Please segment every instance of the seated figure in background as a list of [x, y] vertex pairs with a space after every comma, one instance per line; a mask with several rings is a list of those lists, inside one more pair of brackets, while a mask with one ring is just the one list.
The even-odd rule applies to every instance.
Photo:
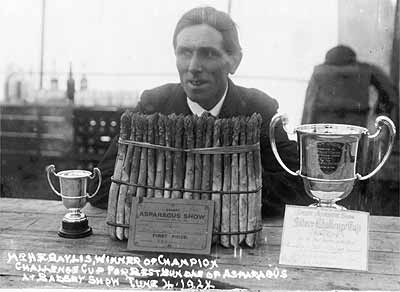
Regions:
[[[302, 124], [319, 123], [333, 123], [354, 125], [367, 128], [372, 133], [376, 132], [375, 120], [378, 115], [385, 115], [391, 118], [398, 129], [398, 94], [394, 85], [389, 78], [381, 69], [374, 65], [358, 61], [354, 50], [347, 46], [340, 45], [331, 49], [326, 53], [325, 62], [315, 67], [307, 88], [302, 118]], [[398, 161], [399, 157], [398, 148], [398, 137], [392, 155], [379, 173], [367, 181], [358, 182], [352, 193], [346, 199], [349, 207], [353, 209], [359, 209], [368, 211], [376, 215], [394, 215], [399, 213], [399, 184]], [[368, 173], [376, 166], [387, 147], [379, 142], [371, 142], [369, 148], [363, 152], [363, 160], [358, 164], [361, 168], [357, 171], [363, 174]], [[381, 141], [388, 141], [384, 137]]]
[[[245, 88], [234, 84], [228, 74], [234, 74], [239, 65], [242, 58], [242, 52], [239, 42], [238, 33], [235, 24], [228, 14], [209, 7], [202, 7], [193, 9], [184, 14], [177, 24], [173, 37], [173, 43], [176, 59], [176, 64], [180, 79], [180, 83], [174, 84], [166, 84], [153, 89], [144, 91], [138, 104], [134, 110], [146, 114], [158, 113], [167, 114], [174, 113], [188, 115], [192, 114], [200, 115], [205, 111], [218, 118], [227, 118], [243, 115], [250, 115], [256, 112], [261, 114], [263, 119], [261, 133], [261, 156], [263, 168], [263, 216], [272, 216], [283, 215], [285, 204], [303, 204], [308, 202], [302, 183], [298, 177], [293, 177], [286, 173], [278, 163], [271, 149], [268, 134], [269, 124], [272, 117], [278, 110], [278, 102], [263, 92], [252, 88]], [[105, 156], [98, 166], [103, 174], [103, 185], [99, 194], [92, 199], [91, 203], [100, 207], [107, 207], [107, 200], [117, 152], [117, 139], [115, 138]], [[295, 170], [299, 168], [297, 148], [296, 142], [290, 140], [280, 124], [276, 131], [277, 146], [283, 159], [288, 166]]]
[[[357, 61], [355, 50], [347, 46], [340, 45], [331, 49], [326, 53], [325, 62], [315, 67], [307, 88], [302, 118], [302, 124], [313, 123], [342, 123], [355, 125], [365, 127], [369, 124], [368, 117], [372, 117], [380, 114], [384, 114], [395, 120], [394, 113], [398, 104], [396, 90], [389, 78], [381, 69], [374, 65]], [[377, 96], [373, 94], [375, 90]]]

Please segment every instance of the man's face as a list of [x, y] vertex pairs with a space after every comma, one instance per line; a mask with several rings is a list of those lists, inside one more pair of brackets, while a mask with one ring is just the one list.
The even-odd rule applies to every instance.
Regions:
[[227, 78], [229, 73], [234, 73], [234, 59], [223, 50], [223, 38], [221, 33], [215, 29], [205, 24], [186, 27], [177, 35], [175, 52], [176, 56], [176, 63], [180, 78], [181, 83], [187, 96], [193, 101], [199, 103], [204, 109], [211, 109], [219, 100], [222, 96], [227, 85]]

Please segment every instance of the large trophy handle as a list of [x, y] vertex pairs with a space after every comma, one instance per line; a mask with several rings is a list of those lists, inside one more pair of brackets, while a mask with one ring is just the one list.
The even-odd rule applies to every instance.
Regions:
[[55, 167], [54, 165], [50, 165], [46, 167], [47, 178], [50, 186], [53, 192], [57, 195], [61, 197], [62, 197], [62, 194], [56, 190], [51, 181], [50, 177], [50, 173], [54, 173], [52, 174], [55, 175]]
[[388, 128], [389, 132], [389, 143], [388, 148], [384, 156], [381, 161], [378, 165], [372, 172], [367, 175], [363, 176], [357, 173], [357, 178], [360, 180], [365, 180], [371, 177], [377, 173], [382, 167], [383, 166], [390, 155], [394, 142], [396, 131], [395, 125], [391, 119], [385, 116], [378, 116], [375, 121], [375, 126], [378, 130], [372, 135], [368, 135], [368, 139], [373, 139], [380, 135], [382, 131], [382, 126], [386, 126]]
[[100, 188], [102, 180], [101, 173], [99, 169], [98, 168], [94, 168], [93, 171], [95, 173], [88, 178], [93, 179], [96, 177], [96, 173], [98, 177], [99, 182], [98, 180], [98, 185], [96, 190], [92, 195], [86, 194], [87, 197], [90, 198], [94, 197], [96, 195]]
[[298, 176], [299, 174], [299, 170], [295, 172], [288, 168], [285, 164], [281, 159], [276, 146], [275, 135], [275, 128], [277, 123], [281, 120], [282, 120], [283, 126], [286, 132], [288, 132], [286, 126], [288, 123], [288, 119], [287, 115], [276, 113], [271, 120], [269, 130], [270, 141], [272, 150], [276, 158], [279, 163], [283, 168], [285, 170], [289, 173], [294, 176]]

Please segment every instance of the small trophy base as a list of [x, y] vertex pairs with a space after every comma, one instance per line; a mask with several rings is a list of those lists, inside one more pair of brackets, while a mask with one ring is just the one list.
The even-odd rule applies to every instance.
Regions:
[[312, 203], [314, 204], [309, 205], [309, 207], [318, 208], [316, 207], [321, 208], [331, 208], [339, 210], [348, 210], [345, 207], [338, 205], [335, 203], [329, 204], [318, 202], [316, 203]]
[[88, 221], [87, 217], [82, 214], [80, 214], [81, 216], [80, 220], [65, 220], [69, 218], [67, 213], [67, 218], [64, 218], [62, 222], [62, 226], [57, 234], [61, 237], [68, 238], [82, 238], [88, 236], [92, 234], [92, 228], [88, 225]]

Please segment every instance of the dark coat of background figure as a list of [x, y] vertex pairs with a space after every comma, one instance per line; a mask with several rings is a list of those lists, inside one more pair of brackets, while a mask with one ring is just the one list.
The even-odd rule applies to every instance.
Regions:
[[[263, 216], [283, 216], [285, 204], [311, 204], [311, 200], [305, 193], [301, 180], [286, 173], [277, 162], [272, 152], [268, 135], [269, 124], [272, 117], [277, 111], [278, 107], [277, 101], [259, 90], [246, 88], [234, 85], [229, 79], [228, 92], [218, 118], [227, 118], [242, 115], [250, 115], [257, 111], [263, 118], [260, 141], [263, 172]], [[144, 91], [139, 102], [134, 111], [150, 114], [158, 112], [164, 114], [174, 113], [187, 115], [192, 114], [187, 104], [186, 95], [180, 84], [167, 84], [151, 90]], [[98, 194], [90, 201], [94, 205], [103, 208], [107, 208], [108, 193], [114, 168], [117, 146], [117, 137], [115, 137], [110, 147], [98, 166], [102, 172], [103, 184]], [[281, 124], [276, 130], [276, 138], [278, 149], [286, 165], [295, 171], [299, 168], [299, 163], [296, 142], [289, 140]]]
[[[355, 52], [349, 47], [340, 45], [333, 48], [326, 53], [325, 62], [315, 67], [307, 88], [302, 119], [302, 124], [313, 123], [344, 123], [366, 127], [368, 126], [369, 118], [374, 115], [384, 114], [392, 118], [397, 126], [397, 110], [398, 102], [396, 89], [388, 77], [381, 69], [374, 65], [357, 61]], [[377, 100], [375, 100], [374, 94], [369, 91], [376, 89]]]
[[[307, 88], [302, 118], [302, 124], [313, 123], [334, 123], [347, 124], [365, 127], [374, 133], [375, 129], [374, 123], [377, 115], [385, 115], [391, 118], [399, 130], [399, 114], [398, 93], [394, 85], [389, 78], [381, 69], [374, 65], [358, 61], [354, 50], [347, 46], [340, 45], [331, 49], [326, 53], [325, 62], [315, 67]], [[399, 183], [398, 136], [391, 156], [381, 171], [369, 180], [357, 183], [353, 191], [346, 200], [350, 208], [367, 211], [377, 215], [399, 215]], [[385, 147], [376, 142], [371, 144], [364, 157], [368, 157], [369, 161], [360, 161], [362, 175], [373, 169], [378, 161], [377, 151], [385, 151]]]

